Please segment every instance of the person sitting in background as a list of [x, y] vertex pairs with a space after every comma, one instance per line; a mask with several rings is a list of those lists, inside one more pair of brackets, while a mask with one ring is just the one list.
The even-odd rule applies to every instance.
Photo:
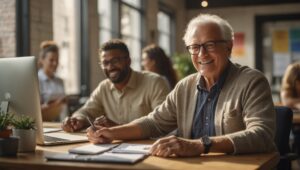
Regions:
[[64, 85], [63, 80], [55, 75], [59, 62], [59, 50], [57, 45], [52, 41], [43, 41], [40, 46], [41, 51], [40, 52], [39, 65], [40, 63], [41, 67], [38, 72], [38, 76], [40, 85], [41, 103], [42, 116], [44, 121], [51, 121], [62, 120], [66, 115], [64, 108], [66, 107], [66, 101]]
[[100, 65], [108, 78], [99, 83], [98, 87], [94, 90], [86, 104], [73, 114], [72, 117], [67, 117], [63, 122], [62, 127], [65, 131], [70, 132], [77, 131], [89, 126], [87, 119], [87, 117], [91, 117], [91, 119], [95, 119], [94, 123], [100, 126], [109, 127], [127, 123], [135, 119], [146, 115], [152, 111], [157, 106], [162, 103], [169, 92], [169, 89], [166, 81], [161, 77], [159, 75], [148, 72], [140, 72], [132, 70], [130, 66], [131, 60], [128, 49], [125, 43], [118, 39], [114, 39], [105, 43], [100, 47], [99, 54]]
[[297, 63], [293, 63], [288, 66], [283, 77], [281, 88], [281, 98], [282, 104], [291, 108], [295, 110], [300, 110], [300, 62], [295, 62]]
[[[289, 65], [288, 66], [283, 77], [281, 87], [281, 91], [280, 93], [281, 97], [282, 105], [289, 107], [295, 111], [299, 112], [300, 110], [300, 62], [296, 62]], [[294, 141], [292, 145], [292, 150], [296, 152], [299, 156], [300, 152], [300, 126], [298, 125], [293, 125], [292, 130], [292, 131], [294, 135]]]
[[176, 71], [174, 69], [172, 65], [172, 61], [170, 59], [165, 53], [163, 49], [158, 46], [154, 44], [153, 44], [145, 47], [142, 51], [142, 56], [143, 60], [142, 65], [144, 69], [144, 70], [154, 72], [161, 75], [162, 76], [167, 80], [171, 89], [173, 89], [175, 86], [178, 80], [177, 79]]
[[274, 141], [275, 130], [276, 126], [275, 121], [275, 111], [270, 88], [268, 81], [262, 73], [246, 66], [241, 66], [230, 61], [230, 57], [233, 45], [233, 32], [232, 28], [227, 21], [215, 15], [201, 14], [190, 21], [187, 27], [184, 39], [187, 49], [190, 54], [194, 66], [198, 72], [183, 79], [179, 82], [167, 97], [165, 101], [151, 113], [146, 116], [124, 125], [108, 128], [107, 127], [87, 128], [87, 135], [91, 143], [109, 143], [113, 140], [121, 140], [144, 139], [152, 137], [162, 137], [178, 127], [178, 136], [173, 136], [163, 137], [157, 140], [152, 146], [150, 152], [152, 155], [164, 157], [181, 156], [198, 156], [211, 152], [232, 153], [236, 154], [247, 153], [272, 152], [276, 151], [276, 147]]

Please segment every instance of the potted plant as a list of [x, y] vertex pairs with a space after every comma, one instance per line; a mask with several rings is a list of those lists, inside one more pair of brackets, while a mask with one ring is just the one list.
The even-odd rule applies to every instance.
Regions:
[[0, 138], [6, 138], [10, 137], [10, 136], [12, 132], [12, 131], [9, 127], [13, 119], [14, 115], [8, 113], [2, 112], [0, 112]]
[[196, 72], [196, 71], [193, 65], [192, 61], [190, 57], [187, 53], [184, 53], [180, 54], [175, 54], [173, 57], [174, 68], [176, 69], [179, 77], [181, 79], [191, 74]]
[[17, 152], [18, 148], [18, 138], [14, 137], [11, 137], [12, 130], [11, 130], [10, 126], [12, 121], [14, 117], [14, 115], [4, 112], [0, 112], [0, 156], [4, 155], [7, 156], [15, 156]]
[[13, 129], [13, 136], [15, 136], [19, 137], [19, 143], [18, 152], [30, 152], [35, 151], [36, 143], [36, 135], [35, 120], [32, 118], [26, 115], [18, 115], [20, 116], [16, 116], [12, 121]]

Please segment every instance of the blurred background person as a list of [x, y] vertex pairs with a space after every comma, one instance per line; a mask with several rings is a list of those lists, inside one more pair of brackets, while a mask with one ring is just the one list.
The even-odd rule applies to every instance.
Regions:
[[39, 62], [40, 68], [38, 72], [38, 76], [40, 85], [40, 92], [41, 106], [43, 121], [57, 121], [62, 119], [67, 116], [66, 109], [66, 101], [64, 85], [63, 80], [55, 75], [59, 62], [59, 51], [58, 47], [55, 42], [51, 41], [43, 41], [40, 45], [40, 55]]
[[158, 46], [154, 44], [153, 44], [146, 46], [142, 51], [142, 56], [143, 60], [142, 65], [144, 69], [144, 70], [154, 72], [161, 75], [162, 76], [168, 81], [170, 88], [171, 89], [173, 89], [176, 84], [178, 80], [176, 72], [173, 67], [172, 62], [169, 57], [165, 54], [164, 50]]
[[281, 96], [281, 100], [283, 105], [287, 106], [295, 110], [300, 110], [300, 62], [296, 62], [289, 65], [287, 68], [282, 81]]
[[[281, 92], [281, 97], [282, 105], [292, 108], [294, 112], [300, 112], [300, 62], [296, 62], [289, 65], [286, 70], [282, 81]], [[292, 131], [294, 136], [294, 140], [292, 146], [292, 150], [298, 154], [299, 156], [300, 154], [300, 126], [296, 124], [293, 124]]]

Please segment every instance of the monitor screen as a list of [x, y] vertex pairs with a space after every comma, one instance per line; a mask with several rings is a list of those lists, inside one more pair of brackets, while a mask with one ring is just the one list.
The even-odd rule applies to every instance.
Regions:
[[39, 86], [37, 74], [37, 62], [35, 57], [31, 56], [32, 57], [20, 57], [4, 58], [0, 58], [0, 102], [5, 101], [9, 102], [8, 112], [15, 114], [25, 114], [35, 119], [37, 131], [36, 138], [37, 136], [37, 143], [43, 143], [43, 135], [42, 120], [40, 104]]

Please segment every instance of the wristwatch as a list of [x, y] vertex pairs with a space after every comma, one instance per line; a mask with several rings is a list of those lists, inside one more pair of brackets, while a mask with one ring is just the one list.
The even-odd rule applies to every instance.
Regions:
[[206, 154], [209, 153], [210, 147], [212, 146], [212, 142], [210, 138], [206, 135], [202, 137], [201, 136], [200, 140], [204, 147], [204, 152], [202, 153]]

